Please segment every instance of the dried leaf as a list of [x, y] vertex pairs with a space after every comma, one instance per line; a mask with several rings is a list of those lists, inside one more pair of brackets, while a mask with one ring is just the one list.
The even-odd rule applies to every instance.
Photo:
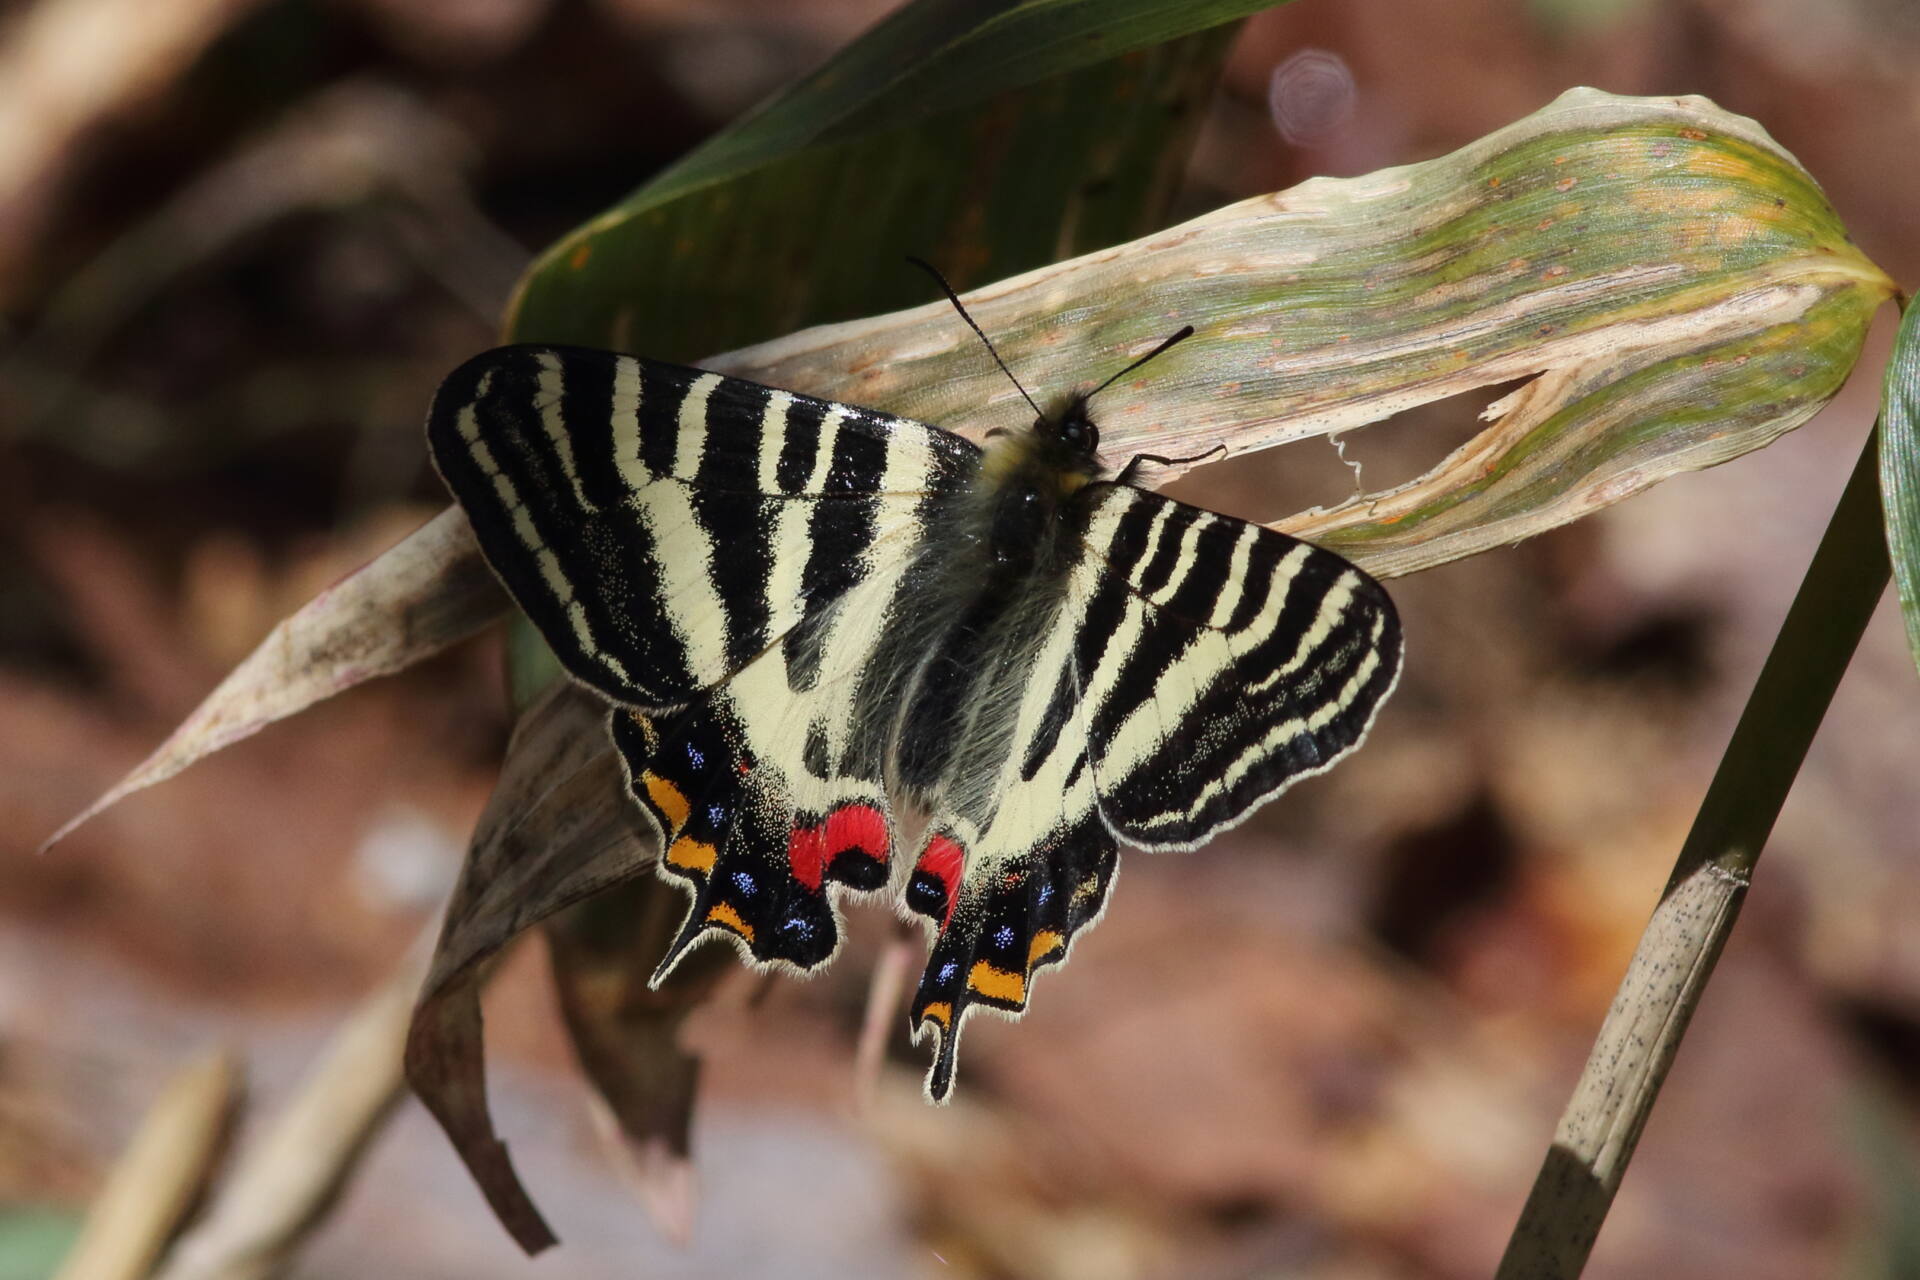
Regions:
[[681, 1049], [677, 1036], [686, 1017], [706, 1001], [716, 981], [734, 966], [733, 955], [722, 947], [693, 952], [656, 991], [647, 981], [666, 953], [686, 912], [685, 894], [677, 887], [650, 875], [638, 877], [562, 912], [545, 923], [560, 1005], [583, 1069], [602, 1102], [606, 1133], [629, 1180], [665, 1236], [684, 1242], [691, 1235], [694, 1206], [690, 1128], [699, 1074], [699, 1059]]
[[407, 1081], [441, 1124], [503, 1224], [529, 1254], [556, 1241], [516, 1176], [505, 1147], [495, 1133], [486, 1104], [480, 991], [491, 959], [524, 929], [564, 907], [650, 868], [658, 851], [636, 834], [637, 812], [623, 801], [624, 781], [604, 731], [605, 707], [576, 686], [562, 681], [522, 717], [512, 739], [499, 783], [476, 830], [475, 840], [455, 889], [408, 1037], [405, 1064]]
[[[1869, 317], [1894, 286], [1849, 240], [1815, 184], [1758, 126], [1699, 99], [1634, 99], [1575, 89], [1536, 114], [1446, 157], [1354, 179], [1311, 181], [1158, 234], [974, 291], [968, 301], [1009, 362], [1037, 387], [1065, 387], [1187, 322], [1200, 330], [1142, 377], [1108, 390], [1101, 406], [1109, 454], [1195, 455], [1222, 444], [1236, 454], [1364, 425], [1419, 404], [1525, 376], [1533, 380], [1489, 410], [1495, 424], [1424, 476], [1393, 492], [1276, 522], [1335, 548], [1379, 575], [1404, 574], [1518, 540], [1611, 504], [1672, 475], [1729, 460], [1802, 423], [1833, 395], [1858, 356]], [[118, 799], [279, 718], [371, 676], [396, 670], [481, 626], [504, 608], [459, 515], [449, 512], [287, 621], [150, 759], [60, 834]], [[817, 329], [708, 360], [708, 368], [927, 419], [976, 436], [1016, 415], [1014, 394], [942, 303]]]

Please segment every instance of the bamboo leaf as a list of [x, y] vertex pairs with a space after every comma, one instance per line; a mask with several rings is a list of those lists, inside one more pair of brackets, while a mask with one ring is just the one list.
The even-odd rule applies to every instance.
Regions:
[[933, 0], [902, 8], [822, 68], [548, 250], [528, 273], [509, 312], [507, 330], [515, 339], [577, 343], [684, 361], [816, 323], [871, 314], [925, 297], [926, 281], [902, 261], [910, 253], [938, 261], [959, 283], [993, 278], [1136, 236], [1160, 225], [1238, 17], [1270, 6], [1273, 0], [1223, 0], [1175, 5], [1163, 0], [1037, 0], [999, 5]]
[[1879, 461], [1879, 474], [1886, 535], [1893, 575], [1913, 657], [1920, 665], [1920, 310], [1909, 306], [1905, 312], [1885, 375]]
[[[1280, 522], [1387, 576], [1414, 571], [1543, 532], [1676, 474], [1726, 461], [1802, 423], [1834, 394], [1857, 358], [1872, 314], [1893, 283], [1855, 248], [1814, 181], [1754, 123], [1697, 98], [1636, 100], [1583, 89], [1451, 155], [1350, 180], [1316, 179], [1141, 239], [973, 291], [967, 305], [1029, 386], [1058, 390], [1103, 375], [1184, 322], [1198, 333], [1101, 399], [1101, 427], [1110, 462], [1141, 452], [1190, 457], [1224, 445], [1231, 455], [1356, 428], [1417, 405], [1523, 377], [1531, 380], [1486, 411], [1493, 425], [1427, 475], [1397, 490]], [[891, 315], [819, 328], [705, 361], [708, 368], [924, 419], [973, 436], [1018, 420], [1017, 396], [941, 303]]]

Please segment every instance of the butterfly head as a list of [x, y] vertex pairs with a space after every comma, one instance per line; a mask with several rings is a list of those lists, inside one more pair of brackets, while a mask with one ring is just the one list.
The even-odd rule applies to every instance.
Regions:
[[1054, 499], [1063, 498], [1107, 473], [1097, 458], [1099, 431], [1089, 415], [1085, 396], [1074, 396], [1052, 412], [1042, 412], [1028, 429], [996, 430], [989, 439], [983, 473], [990, 485], [999, 490], [1033, 490]]

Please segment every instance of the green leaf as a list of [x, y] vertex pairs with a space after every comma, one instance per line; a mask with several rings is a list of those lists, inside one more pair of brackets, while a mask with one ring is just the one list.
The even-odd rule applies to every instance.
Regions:
[[1909, 307], [1905, 312], [1885, 375], [1879, 461], [1879, 476], [1887, 543], [1911, 652], [1920, 665], [1920, 308]]
[[53, 1208], [18, 1207], [0, 1211], [0, 1280], [41, 1280], [54, 1274], [62, 1257], [69, 1252], [81, 1232], [81, 1219], [74, 1214]]
[[530, 270], [509, 312], [507, 331], [516, 340], [571, 342], [687, 361], [812, 324], [864, 315], [927, 298], [930, 284], [902, 261], [910, 253], [933, 260], [963, 287], [1137, 236], [1160, 225], [1232, 33], [1231, 20], [1270, 6], [1271, 0], [1227, 0], [1177, 4], [1162, 0], [1033, 0], [1016, 4], [923, 0], [894, 14], [814, 73], [552, 247]]

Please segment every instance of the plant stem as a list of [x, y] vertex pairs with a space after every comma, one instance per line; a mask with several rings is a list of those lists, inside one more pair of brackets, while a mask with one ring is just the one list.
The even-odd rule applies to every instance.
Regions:
[[1568, 1280], [1581, 1272], [1691, 1017], [1739, 912], [1755, 865], [1865, 627], [1888, 581], [1890, 570], [1880, 515], [1876, 466], [1877, 430], [1861, 454], [1744, 709], [1668, 882], [1613, 1002], [1508, 1244], [1496, 1280]]

